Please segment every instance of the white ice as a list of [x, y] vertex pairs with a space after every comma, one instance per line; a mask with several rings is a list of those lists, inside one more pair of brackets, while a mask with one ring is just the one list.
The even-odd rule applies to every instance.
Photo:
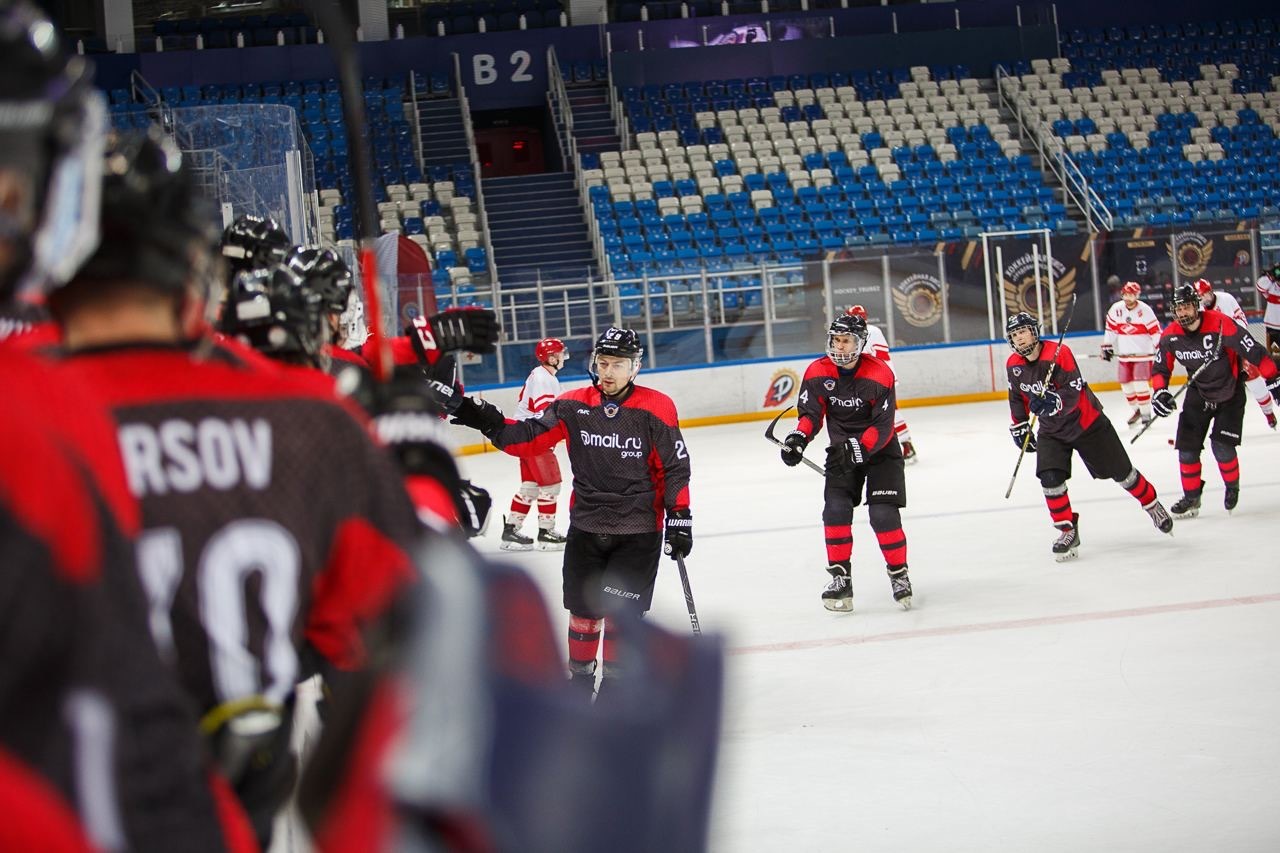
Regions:
[[[1059, 565], [1049, 553], [1054, 531], [1029, 456], [1009, 500], [1003, 498], [1016, 458], [1003, 401], [905, 410], [921, 460], [907, 469], [909, 505], [903, 513], [916, 606], [904, 613], [892, 601], [882, 558], [861, 507], [854, 519], [854, 612], [826, 612], [818, 599], [825, 582], [820, 478], [806, 468], [785, 469], [759, 422], [689, 429], [695, 546], [687, 562], [703, 630], [722, 634], [729, 650], [724, 726], [710, 845], [718, 853], [793, 851], [1269, 851], [1280, 850], [1280, 565], [1275, 524], [1280, 515], [1280, 440], [1250, 400], [1245, 418], [1240, 505], [1231, 516], [1223, 510], [1221, 477], [1207, 448], [1203, 456], [1206, 489], [1200, 517], [1176, 522], [1173, 537], [1158, 533], [1138, 505], [1116, 482], [1091, 480], [1078, 459], [1069, 487], [1082, 538], [1078, 559]], [[1171, 418], [1158, 423], [1129, 450], [1168, 506], [1180, 496]], [[506, 511], [519, 477], [515, 459], [492, 452], [462, 459], [465, 474], [493, 491], [496, 512]], [[507, 554], [537, 577], [563, 637], [559, 553]], [[678, 575], [664, 558], [652, 617], [675, 630], [690, 630]], [[1100, 395], [1126, 443], [1128, 410], [1118, 392]], [[480, 549], [499, 554], [497, 517]], [[820, 461], [822, 441], [809, 454]]]

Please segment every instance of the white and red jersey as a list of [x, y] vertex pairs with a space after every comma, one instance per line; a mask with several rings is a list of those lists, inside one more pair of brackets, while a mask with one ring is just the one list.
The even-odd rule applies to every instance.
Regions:
[[896, 372], [892, 364], [889, 347], [885, 336], [877, 325], [867, 324], [868, 335], [865, 352], [883, 361], [896, 376]]
[[535, 417], [548, 407], [553, 400], [561, 394], [560, 384], [554, 373], [540, 363], [532, 370], [520, 392], [516, 412], [514, 416], [515, 420], [525, 420]]
[[1120, 300], [1114, 303], [1107, 312], [1103, 345], [1111, 345], [1120, 361], [1149, 361], [1154, 358], [1162, 330], [1154, 312], [1145, 302], [1138, 300], [1132, 309]]
[[1228, 316], [1237, 324], [1247, 329], [1249, 324], [1247, 316], [1236, 298], [1229, 293], [1218, 291], [1213, 291], [1213, 304], [1206, 307], [1216, 310]]
[[1280, 282], [1272, 281], [1268, 276], [1264, 275], [1257, 280], [1256, 286], [1265, 304], [1265, 310], [1263, 320], [1265, 326], [1269, 329], [1280, 330]]

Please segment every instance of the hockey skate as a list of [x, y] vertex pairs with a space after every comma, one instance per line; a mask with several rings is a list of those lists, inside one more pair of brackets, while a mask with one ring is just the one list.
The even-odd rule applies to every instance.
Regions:
[[886, 567], [890, 581], [894, 601], [904, 610], [909, 610], [912, 605], [912, 587], [907, 572], [907, 565], [903, 564], [896, 566], [891, 565]]
[[596, 688], [596, 662], [592, 661], [588, 664], [583, 664], [573, 661], [569, 661], [569, 681], [575, 692], [579, 692], [585, 696], [589, 703], [594, 696]]
[[1128, 427], [1136, 427], [1142, 418], [1141, 411], [1136, 408], [1127, 422]]
[[848, 612], [852, 610], [852, 600], [853, 596], [849, 568], [839, 565], [831, 565], [826, 570], [832, 575], [832, 579], [822, 593], [823, 604], [826, 609], [837, 612]]
[[1197, 489], [1192, 492], [1185, 493], [1183, 497], [1173, 504], [1170, 510], [1174, 518], [1182, 519], [1196, 517], [1199, 513], [1201, 505], [1201, 495], [1202, 489]]
[[543, 551], [564, 550], [567, 541], [566, 537], [551, 529], [539, 529], [536, 541], [534, 547], [538, 550]]
[[1277, 427], [1277, 416], [1272, 412], [1264, 412], [1264, 416], [1266, 420], [1268, 427], [1274, 431]]
[[910, 441], [903, 441], [901, 445], [905, 464], [914, 464], [918, 459], [913, 443]]
[[1072, 520], [1069, 527], [1060, 528], [1060, 534], [1052, 546], [1052, 551], [1057, 562], [1064, 562], [1076, 557], [1080, 539], [1078, 532], [1079, 513], [1073, 513]]
[[1228, 513], [1234, 510], [1238, 504], [1240, 491], [1238, 487], [1226, 487], [1224, 497], [1224, 506]]
[[1173, 526], [1173, 521], [1169, 513], [1159, 500], [1155, 500], [1142, 508], [1148, 513], [1158, 531], [1168, 534], [1172, 532]]
[[506, 521], [504, 524], [500, 547], [502, 550], [515, 551], [524, 551], [531, 550], [533, 546], [533, 539], [520, 533], [512, 522]]

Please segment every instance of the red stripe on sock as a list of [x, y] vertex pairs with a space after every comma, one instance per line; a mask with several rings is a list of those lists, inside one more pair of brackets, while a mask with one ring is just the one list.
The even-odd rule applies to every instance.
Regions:
[[899, 565], [907, 563], [907, 543], [904, 531], [900, 528], [885, 532], [876, 532], [877, 539], [887, 564], [892, 565]]
[[1046, 495], [1046, 503], [1050, 512], [1054, 524], [1057, 525], [1065, 522], [1070, 523], [1072, 519], [1073, 512], [1068, 494], [1066, 493], [1056, 496], [1052, 496]]
[[1239, 481], [1239, 463], [1238, 457], [1225, 462], [1219, 462], [1218, 466], [1225, 485], [1230, 486], [1235, 486]]
[[596, 659], [600, 644], [600, 632], [601, 620], [594, 620], [579, 616], [571, 615], [568, 630], [568, 641], [569, 657], [572, 662], [589, 663]]
[[1181, 483], [1184, 493], [1190, 493], [1198, 490], [1202, 487], [1201, 476], [1201, 464], [1199, 459], [1192, 463], [1180, 463], [1180, 475]]
[[1149, 504], [1157, 497], [1154, 488], [1146, 478], [1139, 473], [1137, 482], [1131, 487], [1127, 488], [1127, 491], [1144, 506]]

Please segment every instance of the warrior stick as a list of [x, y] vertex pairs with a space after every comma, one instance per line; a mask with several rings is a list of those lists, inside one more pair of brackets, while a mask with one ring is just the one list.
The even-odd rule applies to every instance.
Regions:
[[[786, 447], [785, 443], [777, 439], [774, 434], [775, 427], [779, 420], [795, 407], [789, 406], [775, 417], [766, 430], [765, 435], [766, 439], [777, 446]], [[802, 454], [801, 461], [812, 470], [825, 477], [826, 475], [825, 470], [820, 466], [810, 460]]]
[[685, 600], [691, 623], [693, 633], [696, 637], [701, 635], [699, 620], [696, 609], [687, 570], [682, 557], [676, 553], [675, 558], [680, 574]]
[[[1048, 393], [1050, 380], [1058, 364], [1058, 355], [1064, 339], [1073, 318], [1077, 295], [1073, 293], [1066, 317], [1055, 348], [1054, 359], [1046, 375], [1041, 392], [1038, 396], [1042, 399]], [[1027, 433], [1022, 443], [1019, 456], [1005, 494], [1006, 500], [1010, 497], [1016, 478], [1037, 423], [1037, 417], [1033, 414], [1030, 419]]]

